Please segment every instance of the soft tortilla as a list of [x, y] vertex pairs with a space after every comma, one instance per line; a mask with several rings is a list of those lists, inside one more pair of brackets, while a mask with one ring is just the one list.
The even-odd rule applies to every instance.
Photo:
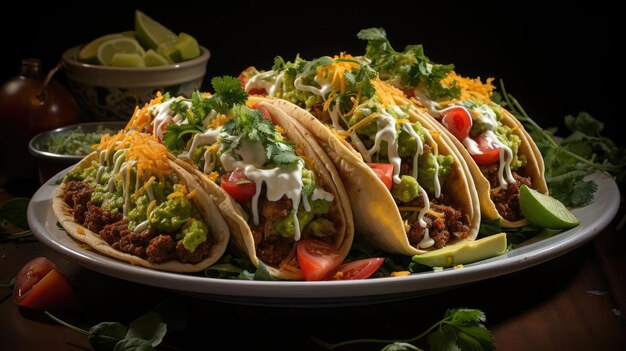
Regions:
[[[279, 99], [255, 97], [250, 99], [260, 100], [276, 106], [285, 111], [311, 133], [339, 171], [344, 184], [350, 197], [350, 201], [355, 218], [356, 231], [373, 245], [386, 252], [407, 255], [423, 254], [430, 251], [416, 248], [410, 245], [400, 212], [390, 192], [379, 178], [346, 141], [340, 138], [309, 112], [290, 102]], [[477, 236], [480, 223], [480, 216], [478, 196], [474, 184], [463, 159], [451, 148], [446, 136], [440, 133], [436, 141], [440, 154], [451, 155], [454, 159], [454, 164], [442, 188], [456, 208], [471, 217], [469, 238], [463, 240], [453, 239], [448, 245], [467, 240], [474, 240]], [[427, 123], [422, 125], [428, 129], [433, 130]]]
[[[351, 208], [347, 193], [337, 171], [324, 151], [315, 141], [308, 131], [281, 109], [264, 101], [254, 100], [250, 102], [266, 108], [270, 113], [274, 123], [284, 129], [286, 137], [296, 145], [307, 161], [307, 166], [315, 173], [317, 185], [333, 195], [334, 199], [331, 209], [333, 216], [332, 220], [337, 229], [334, 240], [334, 246], [339, 252], [342, 258], [346, 257], [351, 247], [354, 235], [354, 227]], [[231, 230], [231, 239], [236, 249], [245, 253], [257, 268], [260, 261], [257, 256], [252, 232], [243, 215], [243, 211], [237, 203], [203, 173], [190, 163], [178, 159], [177, 162], [191, 174], [210, 193], [226, 220]], [[301, 272], [266, 266], [270, 274], [277, 279], [294, 280], [303, 280]]]
[[[508, 228], [516, 228], [524, 226], [528, 224], [527, 219], [522, 219], [515, 221], [510, 221], [501, 217], [497, 210], [495, 205], [490, 196], [491, 187], [489, 181], [484, 175], [463, 144], [433, 117], [420, 108], [412, 104], [409, 113], [422, 121], [428, 121], [435, 128], [441, 131], [454, 146], [460, 156], [464, 158], [468, 166], [477, 189], [480, 202], [480, 209], [483, 217], [489, 220], [500, 220], [501, 227]], [[544, 162], [537, 146], [523, 126], [516, 118], [507, 111], [503, 109], [504, 115], [501, 121], [504, 125], [511, 128], [515, 134], [521, 139], [521, 143], [518, 152], [526, 157], [527, 162], [521, 174], [525, 176], [530, 177], [533, 188], [543, 193], [548, 194], [548, 189], [544, 174]], [[401, 98], [397, 98], [398, 101], [409, 101]]]
[[[209, 256], [200, 262], [193, 264], [172, 260], [161, 263], [152, 263], [143, 258], [116, 250], [94, 233], [75, 221], [70, 206], [62, 200], [66, 187], [66, 183], [61, 184], [55, 191], [53, 201], [53, 210], [62, 226], [74, 239], [86, 243], [97, 251], [106, 255], [135, 265], [163, 271], [176, 272], [198, 272], [215, 263], [223, 254], [227, 246], [230, 234], [227, 224], [208, 194], [203, 191], [201, 186], [184, 170], [174, 162], [170, 161], [169, 163], [173, 170], [184, 183], [189, 191], [197, 190], [197, 195], [191, 198], [209, 228], [212, 243]], [[88, 168], [92, 162], [98, 158], [95, 152], [84, 158], [75, 168]]]

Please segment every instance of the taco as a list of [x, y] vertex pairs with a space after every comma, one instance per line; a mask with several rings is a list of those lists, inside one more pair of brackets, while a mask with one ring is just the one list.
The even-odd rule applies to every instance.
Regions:
[[[194, 176], [217, 202], [229, 225], [235, 249], [246, 254], [255, 266], [264, 265], [272, 276], [279, 279], [297, 280], [305, 278], [309, 280], [329, 279], [348, 254], [354, 235], [352, 215], [347, 195], [339, 176], [324, 152], [308, 133], [283, 111], [265, 103], [256, 104], [251, 108], [245, 104], [246, 95], [236, 78], [227, 77], [213, 81], [216, 93], [212, 95], [195, 93], [191, 101], [180, 98], [163, 98], [141, 112], [129, 123], [130, 127], [155, 133], [176, 157], [176, 162]], [[301, 249], [305, 246], [318, 248], [325, 255], [319, 268], [311, 268], [309, 264], [302, 262]]]
[[504, 108], [492, 100], [494, 87], [490, 78], [483, 82], [479, 78], [473, 79], [463, 77], [454, 72], [454, 65], [443, 65], [432, 62], [425, 55], [421, 45], [408, 46], [404, 52], [397, 52], [391, 47], [383, 29], [371, 28], [359, 32], [359, 38], [369, 40], [364, 60], [379, 73], [381, 78], [400, 89], [416, 104], [409, 113], [434, 121], [434, 125], [444, 132], [459, 150], [467, 162], [479, 192], [482, 214], [485, 219], [500, 220], [502, 227], [519, 227], [527, 224], [519, 208], [519, 188], [523, 184], [547, 194], [548, 190], [544, 174], [544, 162], [536, 144], [518, 120]]
[[393, 96], [402, 96], [402, 92], [377, 79], [375, 72], [349, 55], [343, 54], [333, 57], [323, 57], [309, 62], [299, 57], [293, 62], [286, 62], [278, 56], [272, 71], [261, 72], [251, 67], [240, 75], [248, 91], [265, 94], [275, 98], [250, 98], [268, 102], [280, 108], [299, 122], [300, 126], [312, 134], [327, 153], [339, 171], [350, 197], [357, 233], [379, 248], [387, 252], [408, 255], [420, 254], [455, 243], [476, 238], [480, 222], [477, 193], [465, 161], [459, 155], [446, 135], [433, 128], [429, 123], [409, 114], [409, 104], [398, 104]]
[[167, 157], [167, 149], [151, 136], [135, 132], [125, 133], [121, 131], [115, 135], [105, 135], [94, 151], [75, 166], [65, 177], [61, 185], [56, 189], [53, 200], [53, 209], [60, 223], [73, 238], [108, 256], [140, 266], [169, 272], [198, 272], [216, 262], [225, 251], [229, 237], [229, 229], [224, 219], [210, 197], [190, 174]]

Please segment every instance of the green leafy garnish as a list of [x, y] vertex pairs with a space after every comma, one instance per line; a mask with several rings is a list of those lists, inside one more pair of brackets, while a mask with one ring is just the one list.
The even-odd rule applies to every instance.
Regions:
[[263, 262], [259, 262], [259, 267], [255, 268], [251, 261], [247, 258], [235, 257], [230, 254], [226, 254], [215, 264], [209, 267], [204, 270], [204, 275], [208, 277], [227, 279], [250, 280], [264, 280], [266, 281], [273, 280], [266, 266]]
[[0, 206], [0, 243], [9, 242], [17, 242], [34, 239], [32, 231], [28, 230], [10, 234], [8, 229], [5, 227], [9, 224], [22, 228], [29, 228], [27, 221], [27, 209], [30, 199], [28, 198], [13, 198]]
[[385, 79], [395, 77], [399, 77], [403, 86], [414, 88], [420, 86], [426, 89], [431, 99], [435, 101], [456, 98], [460, 95], [460, 90], [454, 82], [448, 87], [441, 84], [442, 80], [448, 76], [454, 69], [453, 64], [445, 65], [434, 63], [425, 55], [422, 45], [415, 45], [407, 46], [404, 52], [398, 52], [393, 49], [386, 36], [384, 28], [369, 28], [360, 31], [357, 35], [358, 39], [367, 40], [366, 57], [372, 61], [371, 66]]
[[97, 351], [130, 351], [143, 350], [148, 351], [152, 350], [161, 343], [168, 329], [168, 324], [174, 325], [173, 329], [180, 330], [184, 327], [185, 322], [180, 320], [186, 318], [186, 312], [182, 313], [180, 311], [187, 311], [182, 307], [169, 301], [165, 301], [153, 310], [139, 317], [130, 323], [128, 327], [118, 322], [103, 322], [93, 326], [88, 331], [70, 324], [58, 318], [47, 311], [45, 313], [48, 317], [65, 326], [87, 336], [90, 344]]
[[382, 350], [390, 351], [413, 350], [423, 350], [412, 344], [426, 336], [431, 350], [457, 350], [472, 351], [495, 350], [495, 344], [494, 339], [491, 333], [483, 324], [487, 319], [481, 310], [473, 309], [460, 308], [447, 310], [443, 319], [432, 326], [424, 332], [413, 338], [402, 340], [364, 339], [351, 340], [333, 344], [324, 341], [314, 337], [312, 337], [313, 342], [327, 350], [332, 350], [349, 345], [370, 343], [379, 344], [388, 344]]
[[[256, 143], [260, 143], [265, 147], [267, 159], [274, 165], [283, 165], [294, 164], [302, 160], [295, 153], [293, 145], [282, 139], [275, 127], [269, 119], [264, 118], [261, 111], [251, 109], [244, 105], [238, 105], [232, 110], [233, 118], [224, 124], [221, 135], [222, 145], [222, 153], [226, 152], [230, 152], [238, 148], [244, 140]], [[234, 139], [230, 136], [236, 136]]]
[[581, 207], [590, 204], [597, 189], [597, 183], [583, 178], [596, 170], [610, 172], [615, 178], [622, 187], [626, 179], [626, 152], [616, 146], [612, 140], [601, 135], [604, 125], [586, 112], [582, 112], [575, 116], [565, 116], [565, 124], [572, 133], [567, 137], [559, 140], [555, 138], [556, 128], [543, 129], [530, 117], [516, 99], [511, 95], [507, 93], [503, 82], [501, 81], [502, 96], [494, 94], [494, 100], [507, 107], [524, 126], [530, 134], [540, 150], [545, 164], [545, 176], [551, 196], [559, 200], [569, 207]]
[[234, 106], [245, 102], [248, 96], [245, 90], [242, 88], [241, 83], [238, 79], [230, 76], [225, 76], [221, 77], [216, 77], [211, 80], [211, 83], [215, 93], [211, 97], [207, 99], [208, 106], [219, 113], [226, 114]]

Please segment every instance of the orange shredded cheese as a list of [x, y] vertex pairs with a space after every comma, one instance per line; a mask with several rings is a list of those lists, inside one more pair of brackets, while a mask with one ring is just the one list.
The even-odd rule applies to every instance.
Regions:
[[146, 126], [152, 122], [152, 116], [149, 111], [150, 107], [161, 103], [163, 99], [163, 96], [159, 90], [153, 99], [149, 103], [144, 105], [140, 110], [138, 106], [136, 106], [135, 110], [128, 123], [124, 129], [126, 131], [133, 130], [137, 130], [142, 131]]
[[149, 204], [146, 211], [146, 218], [149, 218], [151, 213], [156, 206], [156, 200], [152, 200]]
[[231, 118], [223, 114], [220, 114], [211, 120], [211, 121], [208, 126], [209, 128], [213, 129], [222, 126], [231, 119]]
[[[412, 206], [407, 206], [405, 207], [398, 207], [399, 211], [402, 212], [418, 212], [422, 210], [424, 208]], [[443, 218], [445, 215], [442, 213], [431, 210], [433, 209], [428, 209], [426, 213], [439, 218]]]
[[395, 271], [390, 274], [391, 277], [395, 277], [406, 276], [410, 275], [410, 272], [408, 271]]
[[116, 151], [122, 149], [128, 149], [125, 157], [126, 161], [136, 161], [137, 174], [141, 180], [153, 175], [161, 178], [171, 172], [171, 169], [168, 162], [167, 153], [167, 149], [164, 145], [157, 143], [153, 136], [133, 131], [128, 133], [121, 132], [112, 136], [105, 135], [97, 147], [98, 150], [107, 152]]
[[193, 190], [186, 195], [186, 197], [190, 199], [196, 196], [198, 192], [197, 193], [197, 189], [195, 189]]
[[374, 119], [380, 116], [380, 113], [376, 112], [375, 112], [360, 120], [355, 124], [348, 129], [345, 133], [350, 134], [351, 134], [357, 129], [363, 126]]
[[461, 94], [460, 98], [463, 100], [476, 99], [488, 104], [491, 100], [491, 97], [495, 88], [492, 82], [495, 78], [489, 78], [483, 83], [479, 77], [473, 79], [458, 75], [453, 71], [440, 83], [446, 87], [450, 87], [455, 81], [457, 87], [461, 88]]
[[330, 77], [331, 86], [333, 91], [340, 91], [341, 94], [345, 93], [345, 89], [346, 85], [345, 80], [345, 72], [351, 72], [354, 68], [358, 68], [360, 66], [352, 55], [341, 52], [340, 54], [330, 58], [335, 61], [339, 59], [351, 60], [355, 62], [347, 61], [340, 61], [324, 66], [318, 68], [317, 73], [317, 79], [320, 81], [328, 81]]
[[396, 104], [395, 97], [399, 97], [404, 99], [404, 93], [400, 90], [387, 83], [383, 82], [379, 78], [371, 79], [371, 82], [374, 87], [376, 91], [376, 95], [378, 99], [384, 107], [394, 104]]
[[207, 178], [211, 181], [215, 182], [219, 176], [219, 173], [214, 171], [214, 172], [209, 173], [207, 176]]

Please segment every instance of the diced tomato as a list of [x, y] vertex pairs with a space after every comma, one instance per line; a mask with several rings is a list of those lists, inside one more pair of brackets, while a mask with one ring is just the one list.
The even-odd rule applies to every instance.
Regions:
[[472, 121], [471, 117], [469, 113], [466, 108], [460, 107], [454, 107], [447, 110], [444, 114], [442, 119], [442, 123], [458, 140], [462, 141], [468, 136], [472, 126]]
[[271, 115], [268, 109], [264, 106], [255, 105], [253, 108], [262, 112], [263, 114], [263, 118], [267, 119], [272, 120]]
[[[241, 83], [242, 86], [245, 90], [246, 86], [246, 85], [250, 78], [252, 76], [258, 72], [254, 66], [249, 66], [249, 67], [242, 71], [238, 77], [238, 79]], [[259, 88], [253, 88], [249, 90], [248, 89], [248, 94], [253, 95], [267, 95], [267, 93], [265, 89]]]
[[380, 268], [384, 261], [384, 258], [370, 258], [368, 259], [363, 259], [341, 265], [338, 270], [335, 276], [338, 279], [343, 280], [347, 280], [366, 279], [369, 277]]
[[482, 154], [471, 154], [472, 157], [477, 164], [481, 166], [488, 166], [493, 164], [499, 161], [500, 147], [487, 139], [481, 134], [472, 139], [478, 144], [478, 147]]
[[374, 172], [379, 178], [386, 186], [390, 191], [392, 186], [393, 166], [391, 163], [366, 163]]
[[76, 302], [75, 293], [65, 277], [58, 271], [56, 266], [51, 261], [44, 257], [39, 257], [28, 262], [19, 272], [16, 279], [13, 294], [13, 300], [17, 305], [33, 309], [44, 310], [49, 310], [62, 309], [70, 306]]
[[162, 136], [166, 134], [166, 130], [165, 132], [167, 125], [169, 125], [171, 123], [171, 119], [170, 118], [170, 122], [166, 123], [162, 123], [159, 129], [160, 129], [160, 134], [158, 131], [157, 134], [157, 138], [160, 144], [161, 142], [162, 144]]
[[247, 178], [243, 170], [238, 169], [223, 175], [222, 174], [220, 186], [232, 197], [237, 201], [245, 201], [249, 200], [253, 197], [256, 192], [256, 184]]
[[305, 240], [298, 241], [297, 248], [297, 259], [301, 270], [304, 276], [307, 281], [315, 281], [329, 279], [336, 273], [337, 269], [342, 262], [342, 258], [337, 250], [331, 245], [321, 241], [315, 240]]
[[412, 88], [404, 88], [406, 89], [401, 89], [403, 93], [404, 93], [407, 98], [410, 98], [415, 97], [415, 90]]

